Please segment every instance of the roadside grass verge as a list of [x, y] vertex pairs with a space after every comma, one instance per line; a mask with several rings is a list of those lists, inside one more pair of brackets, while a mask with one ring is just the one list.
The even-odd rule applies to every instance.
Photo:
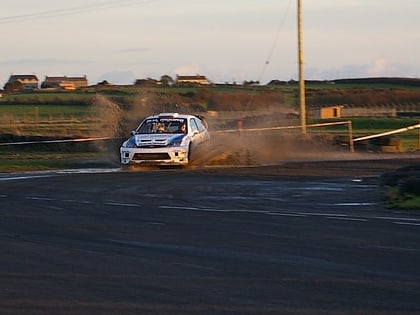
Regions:
[[60, 152], [20, 152], [8, 153], [0, 152], [0, 172], [15, 172], [38, 171], [48, 170], [65, 169], [86, 168], [109, 167], [111, 164], [103, 159], [100, 153], [91, 152], [87, 153], [75, 152], [76, 153]]
[[118, 155], [117, 147], [120, 143], [118, 142], [72, 143], [48, 144], [33, 144], [17, 146], [4, 146], [0, 147], [0, 172], [15, 172], [64, 169], [104, 167], [114, 167], [117, 165]]
[[386, 199], [385, 203], [386, 207], [391, 209], [412, 210], [420, 210], [420, 196], [413, 194], [404, 193], [404, 194], [400, 193], [398, 186], [394, 186], [392, 187], [386, 187], [385, 197]]

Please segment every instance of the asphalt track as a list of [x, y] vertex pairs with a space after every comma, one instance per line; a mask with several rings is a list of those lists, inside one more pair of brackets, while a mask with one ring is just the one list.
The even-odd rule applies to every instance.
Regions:
[[13, 174], [0, 174], [0, 314], [290, 314], [420, 314], [420, 213], [416, 211], [397, 211], [383, 207], [383, 192], [378, 183], [378, 175], [383, 171], [406, 165], [412, 160], [382, 160], [378, 161], [305, 162], [266, 167], [145, 170], [140, 172], [125, 172], [117, 169]]

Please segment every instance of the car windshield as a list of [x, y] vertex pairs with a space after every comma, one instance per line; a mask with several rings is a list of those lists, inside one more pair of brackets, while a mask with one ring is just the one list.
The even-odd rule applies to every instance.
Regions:
[[169, 133], [171, 134], [182, 133], [186, 133], [186, 127], [187, 123], [186, 119], [180, 118], [150, 118], [143, 121], [143, 122], [136, 131], [136, 133], [141, 134]]

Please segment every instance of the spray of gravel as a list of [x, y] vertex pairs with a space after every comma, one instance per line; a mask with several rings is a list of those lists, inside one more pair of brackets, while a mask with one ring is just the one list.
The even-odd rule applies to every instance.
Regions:
[[96, 124], [95, 133], [97, 137], [116, 137], [121, 131], [121, 120], [123, 116], [123, 112], [118, 105], [113, 102], [109, 99], [102, 95], [97, 94], [91, 106], [95, 116], [96, 120]]
[[[247, 124], [254, 124], [247, 128], [235, 130], [234, 126], [238, 126], [238, 122], [242, 120], [241, 116], [236, 116], [231, 113], [228, 121], [220, 118], [227, 115], [221, 114], [208, 115], [207, 119], [211, 137], [211, 141], [200, 148], [193, 157], [192, 166], [255, 166], [276, 165], [291, 161], [320, 160], [333, 159], [344, 154], [342, 149], [333, 144], [332, 138], [329, 135], [312, 133], [307, 135], [302, 135], [299, 129], [279, 130], [269, 129], [270, 126], [278, 126], [279, 123], [290, 124], [292, 121], [285, 121], [279, 122], [275, 114], [265, 113], [262, 118], [261, 113], [245, 112], [237, 113], [247, 118]], [[230, 126], [230, 130], [224, 130], [223, 126]], [[275, 121], [270, 121], [271, 117]]]
[[124, 131], [124, 111], [116, 104], [106, 97], [98, 93], [91, 105], [91, 108], [94, 114], [95, 120], [94, 135], [91, 136], [102, 138], [109, 138], [112, 140], [100, 141], [96, 141], [92, 142], [93, 147], [99, 154], [98, 158], [106, 164], [119, 165], [119, 158], [117, 149], [119, 145], [118, 139]]
[[[297, 132], [249, 131], [245, 130], [239, 131], [212, 130], [219, 122], [207, 117], [211, 137], [210, 141], [195, 150], [190, 167], [205, 167], [278, 165], [291, 160], [302, 160], [327, 159], [333, 155], [336, 150], [329, 142], [325, 142], [319, 139], [314, 139], [308, 136], [304, 137]], [[189, 108], [181, 108], [174, 104], [173, 100], [163, 101], [165, 100], [152, 94], [139, 94], [129, 109], [123, 110], [109, 99], [101, 95], [97, 96], [93, 105], [97, 116], [101, 122], [97, 136], [102, 137], [113, 137], [117, 139], [112, 145], [97, 144], [98, 151], [102, 153], [103, 158], [119, 166], [119, 147], [123, 140], [128, 137], [131, 130], [135, 130], [140, 122], [147, 116], [161, 112], [189, 112]]]
[[192, 162], [192, 166], [254, 166], [277, 165], [288, 161], [307, 160], [322, 160], [330, 158], [336, 154], [337, 149], [328, 143], [313, 139], [309, 137], [303, 137], [297, 134], [275, 134], [252, 132], [244, 132], [240, 133], [230, 132], [226, 133], [222, 132], [211, 133], [212, 137], [210, 142], [198, 149]]
[[138, 93], [132, 105], [128, 106], [117, 104], [107, 97], [98, 93], [91, 105], [95, 117], [96, 125], [92, 136], [102, 138], [109, 138], [112, 140], [94, 142], [95, 150], [100, 154], [100, 158], [106, 163], [110, 163], [116, 166], [119, 165], [119, 148], [123, 141], [128, 138], [131, 131], [136, 129], [141, 121], [148, 116], [160, 112], [164, 112], [177, 111], [177, 106], [172, 103], [162, 101], [162, 98], [150, 93]]

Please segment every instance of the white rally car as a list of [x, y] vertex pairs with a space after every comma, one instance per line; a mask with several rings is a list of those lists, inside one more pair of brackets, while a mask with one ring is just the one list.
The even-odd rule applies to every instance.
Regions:
[[210, 139], [206, 121], [198, 116], [174, 113], [162, 113], [157, 115], [146, 117], [136, 130], [131, 132], [131, 136], [128, 140], [124, 141], [120, 149], [121, 165], [187, 165], [191, 159], [191, 153], [199, 145]]

